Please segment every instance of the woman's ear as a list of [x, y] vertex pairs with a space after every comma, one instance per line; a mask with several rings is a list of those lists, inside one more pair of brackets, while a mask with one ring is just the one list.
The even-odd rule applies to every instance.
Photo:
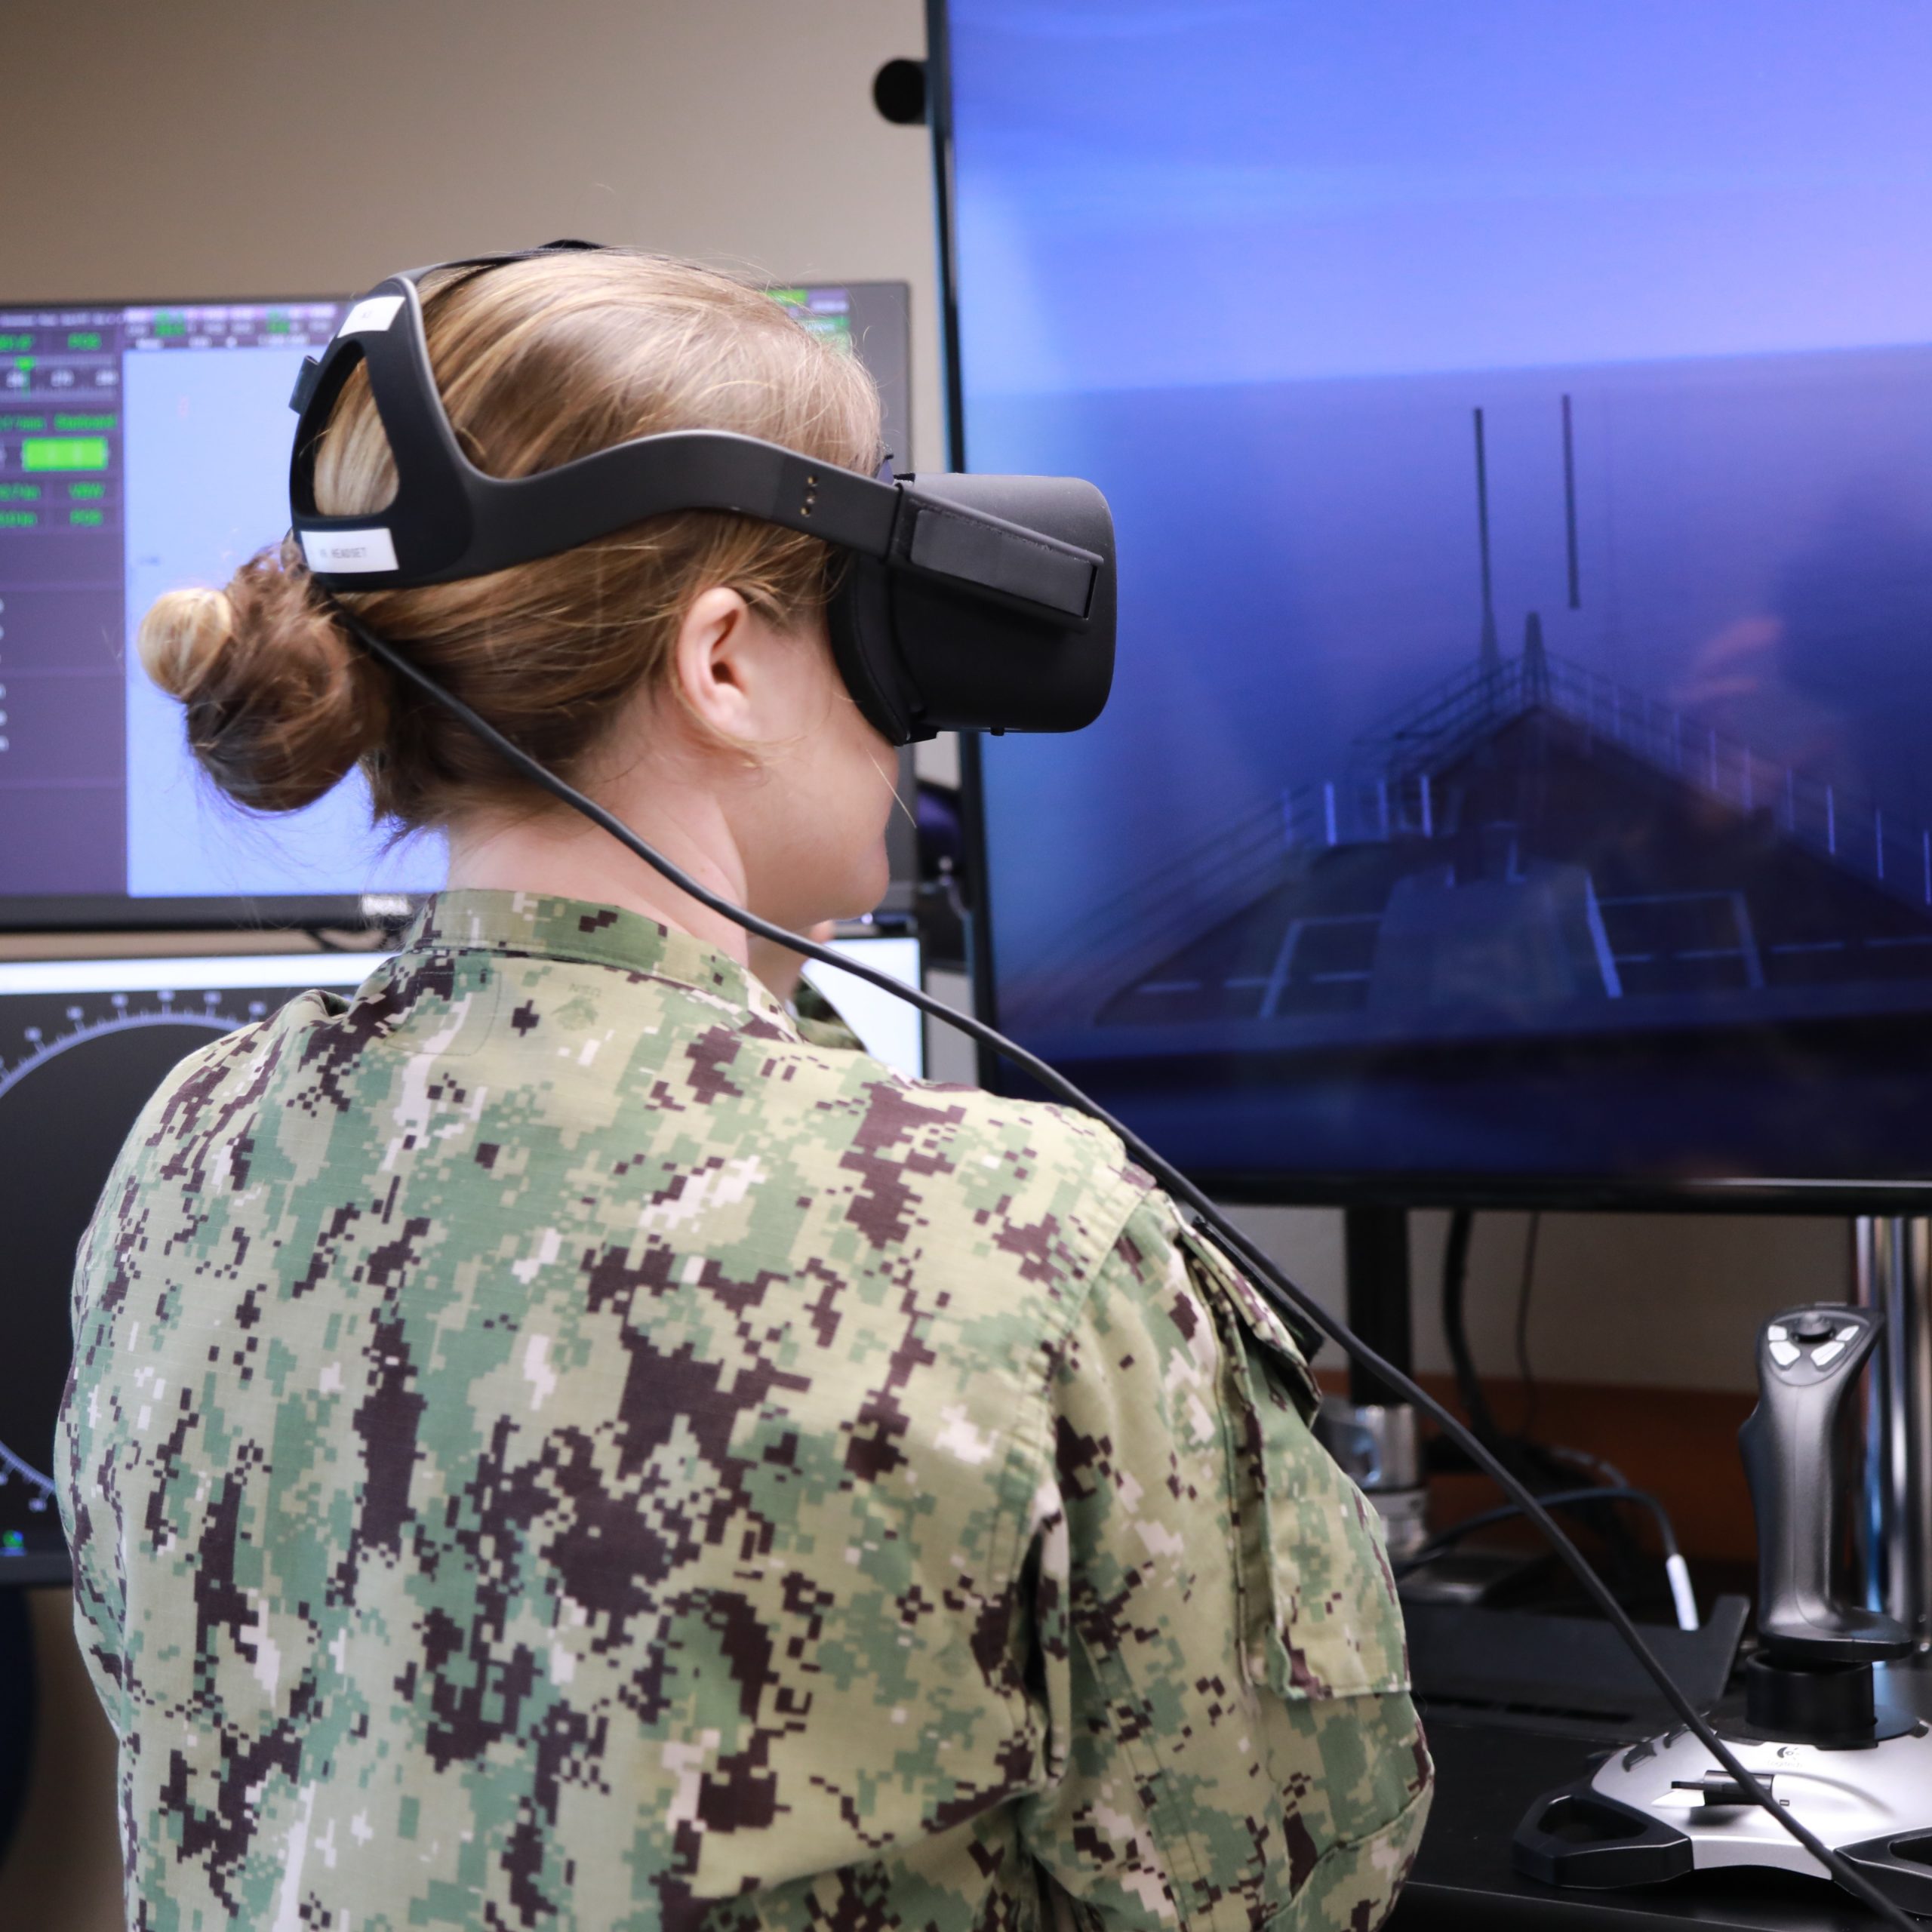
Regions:
[[674, 648], [672, 673], [687, 708], [699, 721], [728, 740], [756, 739], [758, 700], [754, 616], [744, 598], [737, 591], [715, 585], [699, 593], [682, 615]]

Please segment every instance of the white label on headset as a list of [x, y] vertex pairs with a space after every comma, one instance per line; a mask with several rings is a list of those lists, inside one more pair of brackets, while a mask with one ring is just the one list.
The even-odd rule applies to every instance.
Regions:
[[399, 294], [367, 298], [355, 305], [346, 316], [337, 332], [340, 337], [355, 333], [386, 331], [391, 326], [405, 300]]
[[386, 528], [375, 527], [365, 529], [332, 532], [303, 531], [300, 537], [305, 557], [311, 571], [342, 574], [393, 571], [398, 567], [392, 535]]

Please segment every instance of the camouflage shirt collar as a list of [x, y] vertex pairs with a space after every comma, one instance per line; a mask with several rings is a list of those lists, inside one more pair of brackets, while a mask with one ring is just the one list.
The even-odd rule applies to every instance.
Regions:
[[795, 1024], [782, 1004], [744, 967], [715, 946], [630, 911], [570, 898], [522, 892], [468, 889], [446, 891], [426, 902], [404, 938], [404, 951], [493, 952], [586, 962], [682, 984], [746, 1011], [795, 1035]]

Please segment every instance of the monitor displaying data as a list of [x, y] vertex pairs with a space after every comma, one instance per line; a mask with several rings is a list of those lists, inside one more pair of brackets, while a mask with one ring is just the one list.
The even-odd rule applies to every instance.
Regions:
[[1078, 737], [989, 739], [978, 752], [986, 861], [980, 979], [995, 1017], [1188, 1166], [1246, 1192], [1295, 1198], [1655, 1195], [1691, 1182], [1913, 1183], [1932, 1174], [1932, 143], [1921, 79], [1932, 67], [1932, 12], [1898, 4], [1838, 10], [1772, 0], [1552, 7], [1544, 0], [1370, 0], [1345, 8], [947, 0], [946, 54], [964, 466], [1091, 476], [1118, 518], [1121, 617], [1117, 682], [1103, 718]]
[[[147, 682], [133, 648], [140, 618], [160, 592], [189, 584], [216, 585], [287, 529], [291, 392], [303, 360], [331, 339], [346, 306], [333, 300], [114, 306], [10, 306], [0, 297], [0, 927], [311, 921], [389, 914], [442, 882], [445, 856], [433, 836], [398, 843], [371, 820], [367, 789], [356, 774], [305, 812], [269, 820], [238, 812], [201, 776], [186, 747], [180, 706]], [[908, 290], [900, 283], [786, 286], [772, 294], [806, 327], [866, 361], [882, 389], [888, 446], [907, 450]]]

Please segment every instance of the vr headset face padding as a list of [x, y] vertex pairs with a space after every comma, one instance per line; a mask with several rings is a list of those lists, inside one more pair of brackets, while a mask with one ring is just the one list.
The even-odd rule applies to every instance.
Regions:
[[[895, 745], [930, 737], [944, 730], [1062, 732], [1081, 729], [1100, 715], [1110, 692], [1115, 659], [1116, 581], [1112, 517], [1103, 495], [1081, 479], [964, 474], [900, 478], [907, 503], [888, 558], [850, 555], [828, 614], [835, 658], [848, 690], [871, 724]], [[1097, 559], [1097, 568], [1072, 580], [1084, 590], [1084, 612], [1049, 608], [1031, 597], [914, 563], [919, 550], [919, 518], [928, 506], [942, 518], [950, 507], [1004, 527], [1008, 549], [1035, 534], [1039, 563], [1050, 574], [1061, 566], [1057, 546], [1071, 546]]]

